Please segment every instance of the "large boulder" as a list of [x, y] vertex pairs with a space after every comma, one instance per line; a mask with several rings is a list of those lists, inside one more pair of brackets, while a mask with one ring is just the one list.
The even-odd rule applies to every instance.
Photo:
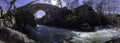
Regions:
[[[0, 41], [2, 41], [3, 43], [35, 43], [35, 41], [30, 39], [29, 39], [29, 37], [26, 37], [29, 35], [23, 33], [27, 31], [21, 31], [21, 32], [20, 31], [17, 31], [17, 29], [23, 29], [26, 30], [25, 28], [19, 28], [19, 26], [18, 25], [17, 26], [15, 22], [16, 20], [15, 20], [15, 17], [10, 15], [10, 13], [8, 13], [6, 14], [0, 18]], [[21, 22], [23, 22], [22, 20]], [[14, 30], [16, 28], [16, 30]], [[26, 24], [24, 23], [24, 24]], [[29, 29], [30, 30], [30, 28]], [[17, 22], [18, 22], [18, 21]], [[18, 24], [18, 23], [17, 24]], [[15, 27], [16, 26], [16, 27]], [[21, 26], [22, 27], [22, 26]], [[24, 27], [25, 27], [25, 26]], [[14, 29], [13, 28], [14, 28]], [[28, 32], [28, 31], [27, 32]]]
[[10, 28], [5, 28], [7, 27], [3, 28], [0, 28], [0, 39], [2, 42], [9, 43], [35, 43], [35, 41], [31, 39], [29, 39], [26, 35], [22, 33], [17, 31]]

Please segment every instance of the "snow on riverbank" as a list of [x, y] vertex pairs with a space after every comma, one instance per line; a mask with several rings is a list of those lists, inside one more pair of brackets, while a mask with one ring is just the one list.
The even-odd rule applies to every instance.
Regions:
[[107, 41], [111, 41], [109, 40], [120, 38], [120, 31], [119, 30], [115, 30], [118, 28], [114, 29], [107, 29], [101, 30], [94, 32], [77, 32], [73, 31], [72, 33], [76, 35], [73, 36], [73, 39], [71, 41], [75, 43], [103, 43]]
[[99, 30], [95, 32], [81, 32], [71, 31], [60, 28], [50, 27], [42, 25], [41, 24], [38, 28], [37, 26], [35, 33], [34, 31], [35, 34], [34, 35], [36, 40], [40, 43], [60, 43], [64, 40], [71, 38], [73, 39], [68, 40], [75, 43], [103, 43], [110, 40], [120, 38], [120, 29], [119, 28], [109, 29]]

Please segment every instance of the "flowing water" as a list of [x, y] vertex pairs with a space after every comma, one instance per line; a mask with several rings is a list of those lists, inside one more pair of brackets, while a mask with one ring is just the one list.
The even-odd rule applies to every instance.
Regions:
[[104, 28], [106, 29], [103, 28], [102, 30], [98, 30], [95, 32], [84, 32], [72, 31], [61, 28], [51, 27], [43, 25], [39, 25], [39, 26], [34, 29], [36, 30], [33, 30], [34, 37], [37, 41], [39, 43], [61, 43], [65, 40], [67, 40], [74, 43], [103, 43], [110, 40], [120, 38], [120, 29], [118, 28], [112, 28], [112, 26], [110, 30], [110, 28], [108, 29]]

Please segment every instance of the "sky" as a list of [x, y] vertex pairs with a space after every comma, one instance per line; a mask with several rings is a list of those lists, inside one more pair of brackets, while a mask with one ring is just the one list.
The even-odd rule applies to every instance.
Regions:
[[40, 10], [36, 12], [35, 15], [36, 18], [40, 18], [44, 16], [46, 13], [42, 10]]
[[[33, 0], [17, 0], [16, 4], [15, 2], [17, 8], [18, 7], [19, 7], [24, 5], [32, 1]], [[8, 8], [7, 4], [1, 1], [0, 3], [0, 7], [1, 5], [3, 9], [6, 10], [7, 6]]]

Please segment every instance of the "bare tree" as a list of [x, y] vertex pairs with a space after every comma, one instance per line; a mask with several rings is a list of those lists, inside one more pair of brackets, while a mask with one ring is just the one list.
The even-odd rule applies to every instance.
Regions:
[[11, 0], [10, 2], [10, 6], [8, 10], [9, 12], [11, 10], [12, 6], [15, 8], [16, 8], [15, 4], [16, 0]]
[[104, 14], [108, 13], [106, 14], [114, 13], [115, 13], [115, 12], [118, 8], [119, 7], [115, 5], [118, 5], [118, 2], [120, 1], [116, 0], [90, 0], [86, 3], [88, 4], [95, 8], [98, 13], [100, 14]]
[[47, 2], [51, 4], [51, 0], [47, 0], [49, 1]]
[[0, 18], [2, 15], [3, 11], [0, 5]]
[[79, 0], [75, 0], [71, 2], [73, 3], [72, 4], [73, 8], [80, 6], [79, 5]]
[[62, 0], [57, 0], [57, 5], [60, 7], [62, 7]]
[[72, 9], [76, 7], [78, 7], [79, 3], [79, 0], [64, 0], [66, 4], [66, 6], [67, 8]]

